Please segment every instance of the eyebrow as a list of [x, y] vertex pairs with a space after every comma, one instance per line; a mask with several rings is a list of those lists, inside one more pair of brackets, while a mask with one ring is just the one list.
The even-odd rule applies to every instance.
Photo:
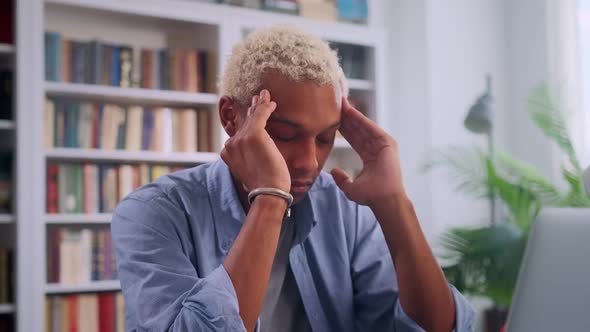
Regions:
[[[304, 127], [300, 124], [273, 114], [274, 115], [271, 115], [268, 121], [269, 122], [276, 122], [288, 125], [299, 129], [303, 128]], [[329, 126], [323, 130], [321, 131], [325, 131], [331, 129], [336, 128], [340, 126], [340, 121], [337, 122]]]

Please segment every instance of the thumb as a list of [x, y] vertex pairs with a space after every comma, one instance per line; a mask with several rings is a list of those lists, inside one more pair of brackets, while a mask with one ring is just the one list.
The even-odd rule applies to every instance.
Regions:
[[350, 198], [349, 194], [351, 194], [353, 189], [352, 187], [353, 183], [350, 177], [346, 172], [339, 168], [335, 168], [331, 170], [331, 174], [338, 187], [343, 191], [348, 198]]

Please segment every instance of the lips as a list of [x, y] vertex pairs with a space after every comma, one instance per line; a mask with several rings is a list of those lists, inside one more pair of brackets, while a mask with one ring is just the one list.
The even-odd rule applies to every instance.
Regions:
[[291, 192], [295, 194], [298, 194], [307, 192], [311, 187], [313, 183], [313, 181], [308, 181], [304, 180], [302, 181], [292, 181], [291, 184]]

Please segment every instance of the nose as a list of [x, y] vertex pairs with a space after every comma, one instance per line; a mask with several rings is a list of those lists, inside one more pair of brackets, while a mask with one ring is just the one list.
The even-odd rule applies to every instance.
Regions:
[[291, 162], [291, 166], [292, 170], [299, 174], [303, 174], [310, 173], [316, 170], [319, 165], [317, 157], [317, 153], [315, 140], [311, 139], [302, 143], [292, 157]]

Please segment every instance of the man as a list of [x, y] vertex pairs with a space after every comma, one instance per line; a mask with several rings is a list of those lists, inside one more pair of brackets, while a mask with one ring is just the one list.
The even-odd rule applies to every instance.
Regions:
[[[166, 176], [134, 192], [120, 203], [114, 214], [112, 228], [121, 283], [126, 302], [127, 329], [142, 331], [409, 331], [471, 331], [474, 315], [465, 299], [447, 283], [427, 243], [403, 186], [396, 142], [376, 125], [348, 104], [346, 82], [335, 53], [321, 40], [292, 28], [279, 27], [254, 32], [234, 48], [222, 79], [219, 112], [222, 125], [229, 137], [221, 153], [222, 160]], [[354, 181], [338, 168], [330, 175], [320, 172], [333, 145], [337, 129], [347, 139], [363, 161], [364, 167]]]

